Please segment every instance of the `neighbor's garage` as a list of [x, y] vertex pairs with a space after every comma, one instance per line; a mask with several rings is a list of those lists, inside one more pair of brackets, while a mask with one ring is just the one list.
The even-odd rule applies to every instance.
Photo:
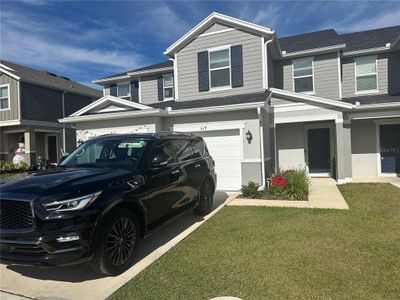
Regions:
[[217, 190], [238, 190], [241, 188], [242, 180], [241, 172], [242, 144], [238, 128], [234, 130], [225, 130], [202, 132], [195, 132], [196, 135], [202, 136], [207, 145], [209, 152], [215, 161], [215, 165], [217, 176]]

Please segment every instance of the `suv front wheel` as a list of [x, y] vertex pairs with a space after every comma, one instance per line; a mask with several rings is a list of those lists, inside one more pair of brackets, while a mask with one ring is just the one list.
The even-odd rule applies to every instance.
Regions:
[[94, 272], [106, 275], [117, 275], [123, 272], [133, 265], [134, 258], [136, 253], [140, 237], [139, 223], [135, 214], [129, 210], [117, 209], [116, 211], [112, 212], [101, 228], [95, 250], [95, 257], [90, 261], [89, 265]]
[[201, 186], [199, 192], [199, 197], [197, 205], [194, 209], [194, 213], [198, 215], [202, 216], [206, 215], [211, 212], [213, 204], [213, 187], [210, 181], [211, 180], [205, 180]]

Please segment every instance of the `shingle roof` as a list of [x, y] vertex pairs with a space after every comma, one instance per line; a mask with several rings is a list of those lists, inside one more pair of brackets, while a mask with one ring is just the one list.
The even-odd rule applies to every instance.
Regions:
[[340, 35], [346, 44], [346, 51], [351, 51], [372, 48], [384, 46], [388, 43], [393, 43], [396, 39], [400, 37], [400, 26], [392, 26], [394, 27], [389, 27], [371, 30], [351, 33]]
[[183, 101], [163, 101], [147, 105], [156, 108], [163, 108], [170, 107], [174, 110], [187, 109], [199, 108], [216, 106], [241, 104], [245, 103], [262, 102], [266, 100], [269, 93], [268, 91], [264, 91], [256, 93], [230, 96], [205, 99], [201, 100]]
[[162, 62], [139, 68], [132, 70], [109, 76], [100, 79], [106, 79], [120, 76], [127, 75], [127, 73], [143, 71], [155, 69], [171, 67], [173, 66], [173, 62], [171, 60], [167, 60], [167, 61]]
[[282, 38], [279, 38], [279, 41], [282, 51], [286, 51], [287, 53], [300, 51], [330, 46], [341, 44], [343, 43], [342, 38], [338, 35], [334, 29], [325, 30], [314, 32], [301, 34]]
[[73, 81], [66, 77], [62, 77], [50, 72], [42, 71], [34, 69], [4, 60], [0, 60], [0, 63], [12, 69], [7, 71], [20, 77], [22, 81], [27, 81], [33, 84], [41, 85], [60, 90], [66, 90], [72, 93], [82, 94], [94, 97], [102, 97], [102, 92], [98, 90], [89, 87], [81, 84], [77, 82]]
[[353, 104], [355, 104], [355, 102], [359, 102], [361, 104], [359, 105], [376, 104], [389, 103], [396, 102], [400, 102], [400, 94], [392, 95], [386, 94], [383, 94], [379, 95], [374, 95], [354, 97], [343, 98], [342, 101]]
[[344, 34], [338, 35], [334, 29], [331, 29], [308, 33], [301, 34], [282, 38], [279, 38], [279, 42], [282, 50], [284, 50], [288, 53], [335, 45], [346, 44], [346, 47], [344, 51], [351, 51], [379, 47], [384, 46], [388, 43], [393, 43], [396, 39], [400, 37], [400, 26], [393, 26], [384, 28]]

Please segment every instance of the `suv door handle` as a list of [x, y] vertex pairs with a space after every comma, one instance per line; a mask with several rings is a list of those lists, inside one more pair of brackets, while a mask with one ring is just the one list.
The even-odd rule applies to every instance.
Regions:
[[170, 173], [172, 174], [176, 174], [180, 173], [180, 170], [175, 170]]
[[196, 167], [194, 168], [198, 168], [202, 165], [198, 164], [194, 166]]

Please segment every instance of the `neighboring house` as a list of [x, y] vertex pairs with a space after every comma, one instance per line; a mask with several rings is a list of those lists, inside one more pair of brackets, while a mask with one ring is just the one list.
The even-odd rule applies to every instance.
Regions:
[[93, 81], [104, 86], [104, 97], [60, 121], [76, 125], [78, 138], [83, 140], [104, 133], [149, 132], [168, 130], [191, 132], [203, 136], [215, 160], [218, 177], [218, 190], [237, 190], [250, 180], [263, 184], [268, 176], [279, 169], [307, 168], [312, 176], [335, 176], [339, 183], [350, 182], [353, 177], [391, 175], [400, 172], [400, 26], [339, 35], [332, 29], [281, 38], [271, 29], [217, 13], [212, 13], [163, 52], [170, 59], [165, 62]]
[[101, 96], [101, 92], [55, 74], [30, 68], [6, 61], [0, 60], [0, 160], [12, 161], [18, 142], [24, 142], [26, 152], [25, 157], [28, 164], [36, 163], [39, 157], [46, 158], [53, 162], [57, 162], [61, 154], [61, 149], [68, 152], [76, 148], [76, 131], [71, 125], [58, 123], [57, 119], [67, 116], [87, 105]]

